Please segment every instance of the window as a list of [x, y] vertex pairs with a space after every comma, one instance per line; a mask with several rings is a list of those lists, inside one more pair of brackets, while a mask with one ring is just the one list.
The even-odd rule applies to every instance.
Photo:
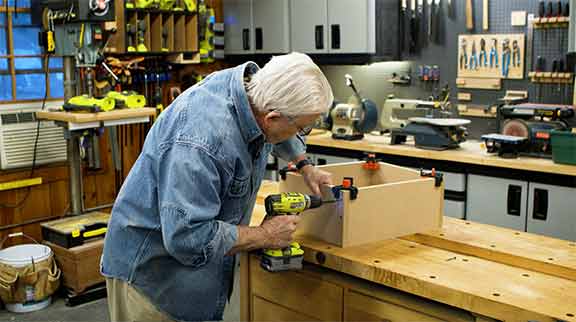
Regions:
[[[61, 99], [63, 95], [63, 86], [62, 57], [49, 57], [48, 67], [38, 44], [38, 34], [41, 28], [37, 25], [32, 25], [30, 10], [30, 0], [0, 0], [0, 103], [19, 101], [41, 100], [45, 97], [46, 86], [48, 86], [48, 99]], [[47, 80], [45, 74], [46, 70], [49, 74]]]

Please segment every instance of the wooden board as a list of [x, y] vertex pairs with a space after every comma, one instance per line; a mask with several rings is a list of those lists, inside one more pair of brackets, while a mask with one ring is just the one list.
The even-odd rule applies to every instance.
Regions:
[[[568, 321], [576, 321], [576, 282], [548, 275], [431, 247], [403, 240], [395, 239], [347, 248], [339, 248], [324, 242], [301, 236], [298, 240], [304, 248], [306, 261], [312, 263], [433, 300], [504, 321], [521, 321], [534, 320], [551, 322], [557, 319]], [[317, 262], [320, 257], [322, 262]]]
[[42, 111], [36, 112], [37, 119], [77, 123], [82, 123], [104, 121], [119, 120], [133, 118], [156, 116], [156, 108], [140, 108], [138, 109], [120, 109], [107, 112], [91, 113], [79, 113], [59, 111]]
[[458, 93], [458, 100], [461, 101], [471, 101], [472, 97], [472, 94], [470, 93]]
[[53, 250], [58, 265], [62, 271], [63, 285], [77, 293], [81, 293], [89, 287], [96, 285], [105, 281], [105, 279], [100, 273], [100, 267], [99, 265], [104, 243], [104, 238], [87, 243], [83, 245], [67, 249], [46, 241], [44, 243]]
[[[342, 247], [346, 247], [421, 232], [440, 227], [443, 211], [443, 186], [435, 187], [433, 178], [422, 178], [417, 171], [382, 163], [379, 170], [367, 170], [362, 167], [363, 162], [352, 162], [343, 164], [321, 166], [320, 168], [332, 174], [333, 183], [340, 183], [344, 177], [352, 177], [358, 190], [357, 199], [351, 200], [349, 191], [343, 191], [343, 195], [338, 202], [326, 204], [319, 208], [304, 212], [296, 234], [312, 236]], [[294, 173], [288, 173], [286, 180], [280, 182], [280, 191], [310, 193], [302, 177]], [[334, 198], [328, 186], [323, 193], [323, 200], [330, 200]], [[418, 196], [419, 203], [412, 203], [414, 196]]]
[[546, 173], [551, 173], [563, 175], [576, 176], [576, 166], [559, 164], [555, 164], [552, 160], [539, 158], [524, 157], [520, 157], [516, 159], [504, 159], [494, 155], [487, 154], [485, 150], [482, 146], [482, 142], [476, 141], [468, 141], [460, 144], [460, 148], [452, 150], [440, 151], [425, 150], [416, 148], [412, 145], [407, 144], [401, 145], [390, 145], [390, 136], [366, 135], [363, 140], [353, 141], [336, 140], [332, 139], [330, 133], [315, 132], [307, 137], [307, 146], [318, 146], [366, 152], [370, 152], [426, 159], [444, 161], [449, 161], [487, 166], [539, 172]]
[[[489, 34], [471, 35], [468, 34], [464, 35], [460, 35], [458, 39], [458, 55], [456, 63], [458, 64], [458, 78], [493, 78], [516, 79], [524, 79], [525, 47], [525, 34]], [[509, 71], [507, 76], [503, 74], [503, 42], [509, 40], [510, 56], [510, 60]], [[490, 53], [495, 39], [497, 43], [498, 63], [498, 68], [495, 63], [490, 67]], [[515, 67], [513, 56], [513, 44], [515, 41], [518, 45], [520, 57], [519, 62]], [[471, 68], [473, 47], [476, 49], [476, 56], [478, 60], [478, 68]], [[485, 41], [486, 63], [484, 66], [484, 57], [480, 58], [481, 50], [480, 44], [482, 39]], [[460, 65], [460, 59], [464, 54], [465, 50], [468, 63], [467, 69], [465, 65]]]
[[576, 281], [576, 243], [534, 234], [526, 233], [504, 228], [445, 217], [443, 228], [439, 231], [407, 236], [403, 239], [434, 247], [483, 258], [488, 260], [560, 277]]
[[458, 88], [473, 89], [498, 90], [502, 89], [501, 88], [501, 79], [491, 78], [457, 78], [456, 83]]

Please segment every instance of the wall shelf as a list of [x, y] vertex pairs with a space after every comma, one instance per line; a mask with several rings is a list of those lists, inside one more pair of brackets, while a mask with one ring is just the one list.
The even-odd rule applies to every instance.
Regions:
[[564, 84], [573, 83], [574, 79], [574, 73], [564, 73], [542, 72], [529, 72], [530, 81], [533, 83], [555, 83]]

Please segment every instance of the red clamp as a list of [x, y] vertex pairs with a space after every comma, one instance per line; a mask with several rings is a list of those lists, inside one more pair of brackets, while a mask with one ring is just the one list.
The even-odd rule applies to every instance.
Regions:
[[287, 173], [290, 172], [298, 172], [298, 170], [295, 165], [291, 162], [289, 162], [287, 166], [279, 170], [279, 174], [282, 180], [286, 180]]
[[368, 170], [376, 171], [380, 169], [380, 166], [379, 161], [374, 153], [369, 153], [365, 159], [365, 163], [361, 166], [365, 169]]

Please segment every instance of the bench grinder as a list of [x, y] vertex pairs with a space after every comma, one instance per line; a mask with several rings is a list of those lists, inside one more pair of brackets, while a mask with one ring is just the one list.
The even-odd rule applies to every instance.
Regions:
[[364, 133], [368, 133], [372, 131], [376, 128], [378, 121], [378, 110], [376, 104], [372, 101], [361, 97], [354, 84], [352, 77], [348, 73], [345, 75], [346, 85], [352, 89], [354, 93], [349, 99], [347, 103], [338, 103], [331, 109], [328, 122], [331, 126], [332, 136], [335, 139], [350, 140], [359, 140], [364, 137]]

